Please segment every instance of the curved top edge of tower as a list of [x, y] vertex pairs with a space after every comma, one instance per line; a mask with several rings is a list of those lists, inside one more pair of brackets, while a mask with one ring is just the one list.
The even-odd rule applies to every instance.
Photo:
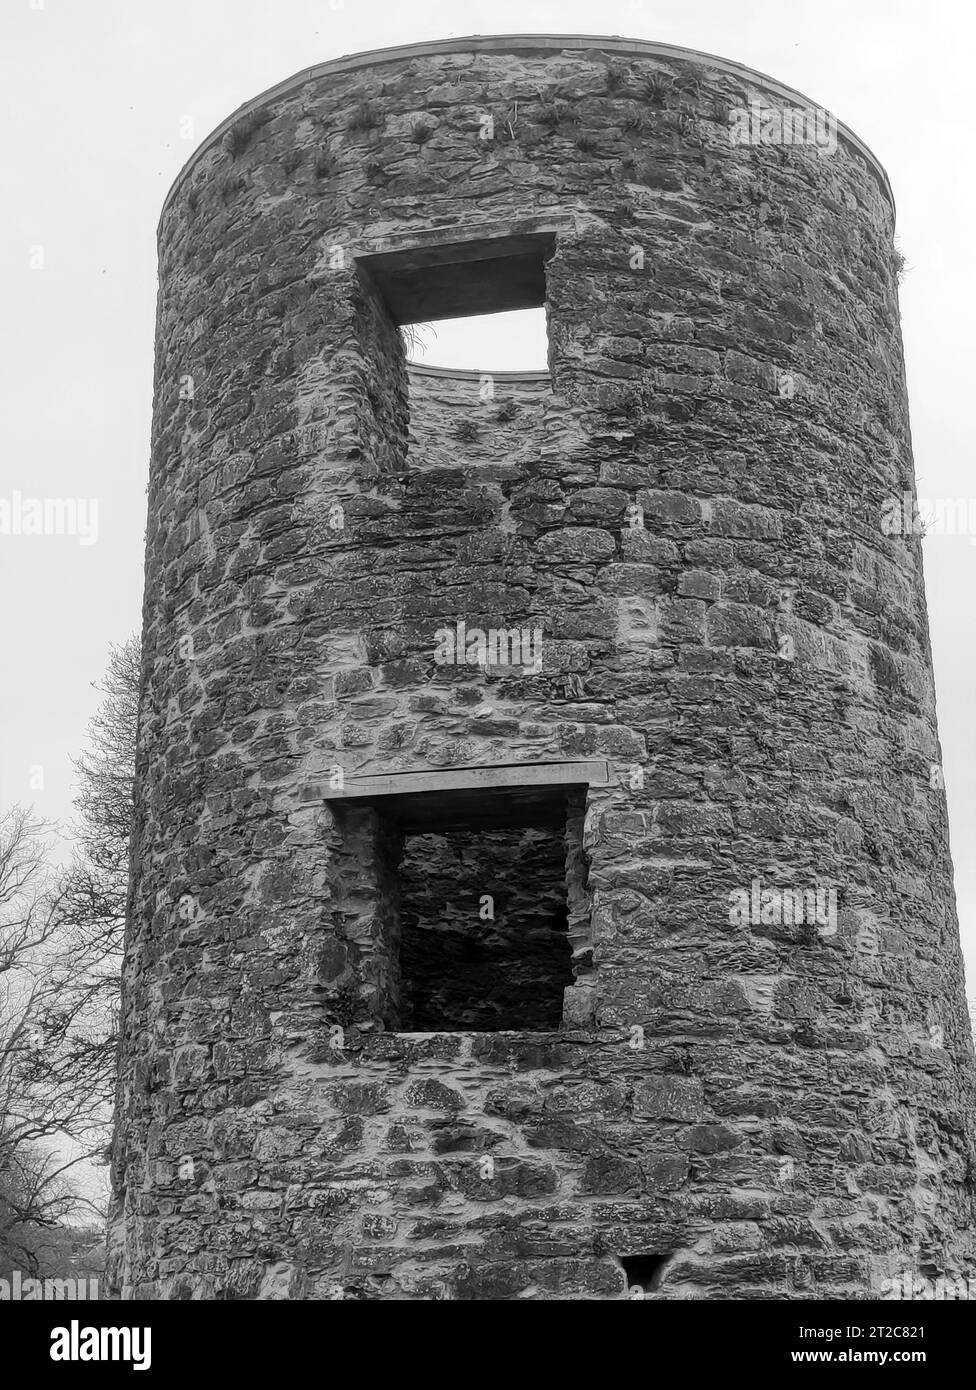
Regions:
[[[794, 88], [743, 64], [698, 50], [653, 41], [614, 36], [531, 34], [483, 36], [479, 35], [407, 44], [348, 55], [303, 69], [246, 101], [215, 127], [190, 156], [168, 190], [159, 218], [159, 231], [178, 188], [201, 157], [242, 117], [278, 98], [284, 97], [308, 82], [356, 70], [421, 57], [468, 53], [533, 53], [588, 52], [699, 63], [720, 72], [750, 80], [766, 92], [790, 99], [790, 103], [815, 108], [816, 104]], [[895, 201], [888, 177], [883, 165], [863, 141], [840, 120], [836, 120], [836, 134], [869, 164], [894, 212]]]

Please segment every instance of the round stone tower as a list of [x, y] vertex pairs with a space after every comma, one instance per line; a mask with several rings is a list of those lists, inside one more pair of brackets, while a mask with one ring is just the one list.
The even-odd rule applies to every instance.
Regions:
[[[174, 1298], [715, 1299], [896, 1297], [909, 1279], [971, 1275], [973, 1065], [948, 849], [897, 302], [892, 200], [885, 174], [860, 140], [797, 93], [727, 60], [664, 45], [618, 39], [520, 36], [429, 43], [359, 55], [306, 70], [249, 103], [208, 138], [179, 176], [163, 210], [141, 704], [115, 1171], [114, 1269], [124, 1296]], [[407, 365], [403, 329], [418, 322], [545, 305], [548, 373], [455, 372]]]

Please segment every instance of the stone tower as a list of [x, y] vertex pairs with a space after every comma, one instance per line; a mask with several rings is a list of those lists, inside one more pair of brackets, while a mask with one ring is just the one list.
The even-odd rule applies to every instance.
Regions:
[[[248, 104], [207, 139], [178, 178], [162, 212], [154, 437], [148, 523], [143, 673], [115, 1173], [114, 1263], [123, 1295], [164, 1298], [875, 1298], [904, 1277], [971, 1274], [973, 1065], [952, 884], [919, 541], [891, 507], [915, 491], [898, 316], [891, 190], [871, 152], [797, 93], [727, 60], [664, 45], [615, 39], [520, 36], [453, 40], [363, 54], [303, 71]], [[417, 322], [545, 304], [550, 372], [493, 375], [407, 366], [401, 328]]]

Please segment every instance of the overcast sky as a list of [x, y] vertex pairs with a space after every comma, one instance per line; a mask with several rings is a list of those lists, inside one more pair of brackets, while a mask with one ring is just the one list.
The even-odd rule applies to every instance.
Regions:
[[[791, 85], [847, 123], [873, 150], [889, 173], [898, 208], [898, 237], [909, 267], [901, 293], [919, 492], [926, 497], [974, 497], [971, 323], [975, 322], [972, 10], [962, 3], [823, 0], [802, 7], [777, 0], [605, 0], [593, 2], [511, 0], [173, 0], [0, 0], [0, 88], [5, 109], [0, 231], [0, 500], [21, 496], [95, 499], [98, 511], [85, 517], [89, 535], [0, 536], [3, 677], [0, 683], [0, 801], [32, 803], [40, 815], [62, 823], [71, 816], [73, 768], [110, 646], [139, 628], [152, 377], [157, 221], [167, 187], [197, 144], [239, 104], [301, 68], [359, 50], [474, 33], [529, 32], [615, 34], [688, 46], [744, 63]], [[976, 993], [976, 864], [969, 852], [976, 815], [976, 747], [973, 740], [976, 547], [967, 536], [929, 535], [924, 553], [960, 913], [972, 995]], [[500, 317], [493, 331], [440, 332], [423, 359], [437, 364], [504, 369], [538, 365], [541, 336], [520, 339]]]

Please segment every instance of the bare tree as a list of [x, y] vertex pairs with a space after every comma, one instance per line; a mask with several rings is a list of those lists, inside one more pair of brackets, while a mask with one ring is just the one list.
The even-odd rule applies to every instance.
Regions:
[[91, 1202], [80, 1197], [72, 1169], [106, 1149], [115, 1081], [121, 963], [124, 933], [140, 657], [139, 641], [132, 639], [111, 651], [108, 669], [98, 688], [104, 698], [89, 726], [87, 748], [75, 765], [78, 778], [76, 852], [69, 867], [59, 872], [49, 865], [44, 827], [20, 807], [0, 815], [0, 1264], [37, 1273], [65, 1243], [64, 1220]]
[[59, 947], [59, 895], [55, 877], [49, 865], [43, 827], [24, 809], [16, 806], [0, 815], [0, 1262], [20, 1261], [29, 1271], [38, 1267], [37, 1231], [57, 1226], [79, 1200], [69, 1180], [70, 1169], [84, 1156], [79, 1152], [65, 1156], [61, 1142], [65, 1134], [83, 1135], [91, 1129], [91, 1099], [82, 1088], [52, 1084], [45, 1023], [60, 988]]
[[106, 1133], [114, 1092], [118, 1030], [120, 977], [124, 937], [140, 661], [140, 642], [132, 638], [111, 650], [108, 668], [98, 688], [105, 698], [89, 725], [87, 749], [75, 763], [80, 790], [74, 802], [80, 818], [74, 829], [78, 852], [59, 883], [57, 921], [60, 952], [59, 990], [45, 1010], [44, 1033], [50, 1047], [51, 1085], [82, 1088], [103, 1117]]

